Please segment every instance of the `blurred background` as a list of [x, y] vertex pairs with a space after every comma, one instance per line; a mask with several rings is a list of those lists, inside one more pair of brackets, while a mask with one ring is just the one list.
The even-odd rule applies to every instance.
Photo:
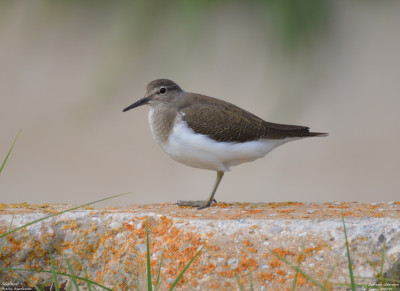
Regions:
[[147, 120], [148, 108], [144, 106], [125, 113], [121, 110], [142, 97], [145, 85], [153, 79], [168, 78], [176, 82], [185, 90], [223, 99], [250, 111], [267, 121], [308, 126], [314, 131], [329, 132], [330, 137], [301, 140], [279, 147], [262, 159], [235, 167], [225, 175], [216, 195], [218, 201], [270, 202], [275, 201], [349, 201], [372, 202], [399, 200], [400, 95], [400, 1], [303, 0], [213, 1], [60, 1], [48, 0], [26, 1], [0, 1], [0, 163], [2, 163], [18, 131], [23, 130], [0, 177], [0, 203], [65, 203], [80, 204], [123, 192], [133, 191], [131, 195], [108, 201], [96, 206], [159, 202], [174, 202], [181, 199], [207, 199], [214, 182], [215, 172], [187, 167], [172, 160], [161, 151], [152, 138]]

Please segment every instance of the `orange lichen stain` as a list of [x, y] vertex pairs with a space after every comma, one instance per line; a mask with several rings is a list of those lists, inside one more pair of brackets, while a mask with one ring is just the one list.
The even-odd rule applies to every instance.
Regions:
[[370, 209], [375, 209], [379, 207], [381, 207], [381, 205], [377, 204], [367, 204], [363, 207]]
[[238, 280], [240, 284], [240, 285], [245, 286], [247, 282], [246, 283], [246, 278], [243, 277]]
[[300, 202], [294, 202], [293, 201], [292, 206], [304, 206], [304, 203]]
[[188, 206], [178, 205], [178, 208], [187, 209], [191, 209], [194, 207]]
[[259, 228], [259, 225], [253, 225], [248, 229], [253, 230], [257, 228]]
[[39, 204], [38, 208], [46, 208], [51, 207], [51, 205], [47, 203], [44, 203], [40, 205]]
[[73, 229], [77, 229], [78, 227], [77, 222], [74, 220], [73, 219], [70, 223], [63, 226], [63, 230]]
[[87, 232], [87, 233], [92, 232], [96, 232], [97, 231], [97, 227], [95, 223], [93, 222], [91, 223], [90, 224], [90, 228]]
[[278, 267], [282, 266], [282, 264], [280, 260], [278, 258], [274, 257], [271, 261], [268, 262], [269, 267], [272, 269], [274, 269]]
[[226, 277], [230, 278], [234, 276], [234, 272], [231, 270], [224, 270], [226, 271], [222, 271], [218, 272], [218, 275], [221, 277]]
[[215, 290], [219, 289], [219, 285], [218, 282], [213, 282], [211, 286], [213, 289], [214, 290]]
[[72, 247], [72, 243], [69, 241], [64, 241], [62, 245], [62, 248], [65, 249], [70, 249]]
[[375, 213], [371, 215], [374, 217], [378, 217], [376, 218], [382, 217], [385, 215], [382, 213]]
[[298, 272], [297, 277], [296, 285], [303, 286], [308, 280], [307, 278], [300, 273], [299, 274]]
[[212, 272], [216, 269], [216, 266], [215, 265], [210, 263], [211, 264], [207, 264], [209, 265], [203, 267], [203, 272], [207, 274], [211, 273]]
[[273, 277], [274, 277], [272, 273], [268, 272], [264, 272], [266, 273], [261, 273], [258, 275], [260, 279], [260, 280], [265, 281], [272, 281]]
[[294, 255], [294, 253], [288, 250], [285, 250], [281, 248], [275, 248], [271, 251], [273, 252], [281, 257], [283, 257], [283, 258], [287, 255], [295, 256]]
[[318, 254], [318, 252], [325, 248], [328, 245], [325, 243], [321, 243], [323, 244], [320, 244], [314, 247], [304, 248], [303, 251], [305, 254], [309, 255], [313, 253]]
[[39, 282], [39, 280], [38, 276], [34, 275], [30, 275], [29, 277], [28, 275], [29, 281], [29, 282], [35, 284], [36, 286]]
[[245, 271], [243, 270], [247, 270], [250, 268], [253, 270], [257, 268], [257, 264], [255, 260], [251, 258], [249, 258], [245, 255], [242, 255], [239, 261], [239, 265], [237, 269], [238, 272]]
[[221, 248], [217, 245], [213, 245], [215, 246], [211, 246], [211, 249], [214, 251], [219, 251], [220, 249]]
[[331, 283], [326, 281], [325, 279], [324, 284], [324, 286], [329, 290], [333, 290], [333, 287]]
[[251, 209], [253, 210], [249, 210], [248, 209], [247, 214], [255, 214], [263, 212], [263, 210], [259, 209]]
[[279, 269], [278, 269], [274, 272], [277, 274], [281, 276], [285, 276], [287, 274], [286, 271]]
[[343, 205], [336, 205], [328, 204], [327, 207], [329, 208], [338, 209], [342, 209], [340, 208], [346, 209], [350, 207], [347, 205], [341, 204]]
[[295, 211], [295, 209], [281, 209], [283, 210], [278, 210], [279, 213], [286, 214], [291, 213]]
[[266, 204], [271, 208], [274, 208], [286, 206], [303, 206], [304, 204], [300, 202], [293, 202], [289, 201], [287, 202], [280, 202], [270, 203]]
[[299, 263], [303, 262], [304, 261], [306, 256], [304, 255], [306, 254], [302, 253], [298, 255], [296, 259], [296, 262]]
[[74, 264], [74, 269], [78, 271], [82, 271], [83, 267], [80, 261], [78, 259]]
[[161, 217], [160, 218], [161, 222], [157, 227], [153, 228], [151, 228], [152, 233], [160, 235], [163, 235], [167, 233], [173, 224], [173, 223], [172, 219], [168, 219], [167, 217], [163, 216]]
[[3, 226], [0, 226], [0, 234], [6, 233], [7, 232], [7, 228], [4, 224]]
[[23, 242], [19, 240], [17, 240], [12, 236], [7, 236], [6, 239], [10, 245], [9, 244], [9, 249], [13, 252], [17, 252], [21, 250], [23, 245]]
[[253, 246], [253, 243], [249, 242], [251, 241], [245, 240], [244, 239], [243, 244], [246, 246]]
[[125, 223], [122, 223], [123, 227], [127, 230], [129, 231], [133, 231], [135, 230], [135, 226], [133, 225], [129, 222]]
[[240, 219], [242, 216], [242, 214], [237, 214], [235, 215], [229, 216], [229, 219], [234, 220]]
[[248, 202], [239, 202], [235, 203], [236, 205], [242, 208], [245, 208], [249, 206], [251, 204]]
[[248, 250], [253, 253], [256, 253], [257, 251], [257, 249], [253, 247], [249, 247]]
[[196, 286], [198, 285], [198, 281], [194, 280], [191, 280], [191, 285], [195, 287]]
[[228, 208], [232, 206], [233, 205], [228, 203], [222, 202], [218, 203], [215, 205], [219, 208]]
[[279, 277], [281, 278], [277, 279], [277, 282], [283, 284], [287, 282], [285, 281], [287, 281], [285, 277]]

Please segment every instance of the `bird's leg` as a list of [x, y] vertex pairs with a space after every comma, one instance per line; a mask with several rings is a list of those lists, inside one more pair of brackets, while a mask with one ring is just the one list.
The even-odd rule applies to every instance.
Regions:
[[199, 201], [183, 201], [181, 200], [177, 202], [177, 205], [180, 206], [186, 206], [197, 207], [199, 210], [202, 209], [209, 207], [212, 203], [214, 201], [216, 202], [214, 198], [214, 196], [222, 178], [224, 174], [224, 172], [222, 171], [217, 171], [217, 175], [213, 190], [208, 200], [204, 201], [203, 200]]

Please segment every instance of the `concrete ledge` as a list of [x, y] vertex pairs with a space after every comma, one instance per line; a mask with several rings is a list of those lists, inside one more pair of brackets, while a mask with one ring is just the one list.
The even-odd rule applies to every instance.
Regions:
[[[285, 290], [293, 285], [295, 271], [276, 257], [271, 250], [296, 266], [298, 260], [302, 270], [330, 288], [338, 289], [338, 283], [350, 283], [341, 213], [341, 204], [343, 208], [356, 283], [374, 286], [384, 257], [384, 271], [392, 272], [400, 254], [400, 202], [371, 204], [349, 203], [288, 203], [253, 204], [243, 203], [227, 204], [219, 203], [208, 209], [200, 210], [178, 207], [168, 203], [101, 209], [83, 209], [56, 216], [33, 225], [0, 239], [0, 268], [51, 269], [48, 251], [51, 247], [57, 271], [70, 273], [63, 255], [69, 259], [77, 275], [85, 277], [85, 269], [91, 279], [106, 286], [120, 290], [143, 290], [146, 286], [145, 270], [146, 242], [146, 219], [149, 223], [151, 262], [154, 281], [156, 276], [158, 264], [164, 248], [164, 258], [161, 270], [162, 282], [160, 290], [167, 289], [187, 262], [193, 257], [199, 247], [204, 246], [203, 252], [194, 262], [179, 285], [178, 290], [235, 290], [239, 287], [233, 269], [246, 289], [250, 289], [250, 272], [255, 290]], [[30, 205], [24, 204], [8, 205], [0, 204], [0, 233], [45, 216], [66, 209], [67, 205]], [[52, 276], [45, 273], [0, 271], [0, 282], [26, 282], [26, 277], [40, 285]], [[300, 274], [297, 280], [297, 290], [321, 289]], [[59, 277], [61, 282], [68, 279]]]

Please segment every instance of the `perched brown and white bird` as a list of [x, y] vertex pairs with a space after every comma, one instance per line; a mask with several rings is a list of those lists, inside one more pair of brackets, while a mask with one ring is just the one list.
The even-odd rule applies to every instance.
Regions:
[[214, 199], [214, 195], [225, 172], [230, 170], [230, 167], [255, 160], [264, 156], [273, 149], [287, 142], [307, 137], [326, 136], [326, 133], [310, 132], [308, 127], [303, 126], [279, 124], [268, 122], [243, 109], [225, 101], [199, 94], [186, 92], [170, 79], [158, 79], [149, 83], [146, 88], [144, 97], [123, 110], [124, 112], [139, 106], [146, 104], [150, 106], [149, 119], [152, 134], [156, 142], [168, 156], [179, 162], [192, 167], [217, 171], [217, 178], [210, 197], [205, 201], [178, 201], [178, 205], [205, 208], [210, 206]]

